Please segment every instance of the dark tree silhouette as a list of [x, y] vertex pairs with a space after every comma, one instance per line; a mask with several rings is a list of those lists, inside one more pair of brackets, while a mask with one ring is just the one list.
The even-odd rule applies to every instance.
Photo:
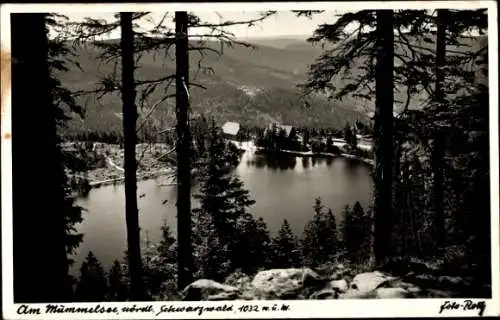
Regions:
[[[339, 100], [347, 96], [371, 100], [375, 95], [374, 138], [375, 142], [374, 203], [374, 220], [375, 228], [373, 245], [375, 258], [374, 262], [380, 263], [389, 255], [391, 228], [394, 157], [394, 123], [393, 112], [395, 83], [407, 87], [407, 105], [412, 94], [425, 91], [429, 82], [424, 73], [413, 76], [416, 69], [413, 57], [401, 53], [408, 52], [415, 53], [405, 35], [402, 29], [411, 26], [425, 15], [423, 11], [400, 10], [396, 13], [389, 10], [364, 10], [356, 12], [344, 14], [333, 24], [326, 24], [319, 26], [309, 41], [314, 42], [326, 42], [333, 45], [322, 54], [310, 68], [308, 82], [302, 86], [306, 93], [321, 91]], [[335, 81], [342, 80], [342, 86], [336, 86]], [[356, 25], [354, 31], [346, 27], [351, 25]], [[394, 62], [396, 58], [400, 63], [396, 69]], [[396, 31], [398, 35], [397, 43], [393, 38]], [[399, 53], [395, 55], [396, 45]]]
[[132, 301], [140, 301], [145, 299], [145, 291], [142, 276], [142, 263], [140, 243], [140, 232], [137, 201], [137, 180], [136, 173], [137, 169], [136, 154], [135, 150], [136, 146], [136, 131], [137, 111], [135, 101], [134, 66], [134, 35], [132, 27], [132, 13], [120, 12], [121, 36], [122, 72], [122, 92], [123, 114], [124, 140], [124, 159], [125, 181], [125, 201], [127, 232], [127, 240], [129, 256], [130, 292]]
[[298, 248], [298, 241], [296, 237], [293, 233], [287, 220], [285, 219], [282, 224], [279, 230], [277, 235], [272, 239], [273, 255], [273, 266], [277, 268], [286, 268], [299, 267], [301, 263], [300, 258], [300, 252]]
[[328, 262], [335, 257], [335, 255], [339, 253], [336, 221], [331, 210], [325, 211], [320, 198], [315, 198], [314, 215], [312, 219], [306, 224], [301, 241], [301, 247], [303, 262], [306, 265], [312, 267], [316, 267]]
[[[49, 71], [49, 47], [46, 31], [46, 22], [47, 14], [42, 13], [32, 14], [11, 14], [12, 40], [12, 137], [13, 203], [14, 297], [15, 303], [30, 302], [47, 302], [66, 301], [71, 298], [71, 289], [68, 273], [67, 245], [70, 246], [67, 230], [71, 228], [65, 210], [69, 208], [66, 200], [65, 177], [63, 167], [64, 161], [58, 144], [57, 127], [58, 110], [54, 107], [52, 92], [53, 84]], [[32, 159], [33, 154], [38, 155], [36, 165], [26, 163], [26, 159]], [[38, 192], [26, 192], [27, 186]], [[31, 194], [27, 202], [27, 193]], [[36, 202], [36, 209], [31, 205]], [[33, 260], [38, 263], [33, 267]]]
[[[445, 220], [443, 204], [443, 193], [444, 147], [444, 139], [443, 134], [437, 125], [433, 131], [432, 161], [433, 177], [433, 203], [435, 231], [435, 246], [439, 254], [444, 247], [445, 231]], [[438, 112], [442, 111], [445, 102], [444, 87], [445, 74], [444, 70], [446, 62], [446, 16], [448, 12], [446, 9], [438, 9], [436, 20], [437, 30], [436, 47], [435, 70], [436, 79], [435, 82], [434, 99]]]
[[113, 263], [108, 275], [108, 279], [109, 287], [107, 295], [107, 299], [110, 301], [126, 301], [128, 294], [128, 287], [127, 282], [129, 281], [125, 278], [121, 263], [117, 259]]
[[375, 112], [374, 137], [375, 161], [374, 182], [375, 186], [374, 195], [374, 256], [376, 265], [382, 263], [390, 256], [389, 250], [391, 243], [392, 210], [393, 142], [393, 115], [394, 93], [394, 37], [393, 12], [389, 10], [377, 10], [376, 15], [377, 23], [376, 30], [377, 38], [376, 42], [377, 58], [375, 70], [376, 91]]
[[[199, 193], [194, 195], [200, 202], [200, 208], [193, 208], [194, 228], [194, 240], [197, 259], [198, 274], [203, 277], [210, 276], [214, 279], [223, 279], [232, 271], [239, 268], [250, 274], [265, 263], [265, 252], [270, 240], [265, 226], [260, 220], [256, 221], [246, 209], [255, 203], [250, 197], [242, 182], [233, 172], [238, 162], [238, 154], [231, 144], [225, 143], [219, 128], [212, 123], [209, 138], [207, 152], [199, 166], [204, 169], [200, 172], [200, 186]], [[218, 243], [219, 248], [210, 248], [214, 243]], [[219, 269], [212, 267], [219, 264]], [[245, 251], [248, 255], [241, 255]]]
[[189, 124], [189, 75], [188, 30], [188, 12], [176, 12], [175, 16], [176, 40], [176, 92], [177, 140], [176, 144], [177, 154], [177, 201], [178, 245], [179, 250], [178, 259], [178, 289], [181, 290], [191, 282], [193, 275], [193, 263], [191, 237], [191, 166], [190, 162], [191, 146], [191, 142]]
[[108, 285], [105, 272], [102, 266], [93, 253], [89, 252], [85, 260], [82, 264], [80, 270], [80, 277], [77, 284], [76, 291], [76, 296], [80, 302], [98, 302], [103, 301], [106, 299], [108, 291]]

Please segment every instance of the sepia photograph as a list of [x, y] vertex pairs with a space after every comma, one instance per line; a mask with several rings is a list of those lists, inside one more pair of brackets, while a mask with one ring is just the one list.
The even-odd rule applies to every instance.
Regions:
[[[469, 315], [498, 314], [498, 195], [498, 46], [496, 2], [491, 1], [421, 3], [337, 3], [285, 4], [159, 4], [139, 6], [114, 4], [2, 6], [2, 75], [2, 251], [3, 305], [6, 319], [61, 317], [135, 317], [206, 317], [211, 310], [223, 313], [220, 317], [289, 317], [300, 308], [293, 301], [305, 301], [298, 313], [334, 317], [343, 304], [362, 309], [365, 301], [436, 301], [427, 313], [444, 316], [451, 310]], [[174, 313], [189, 304], [175, 305], [166, 302], [195, 303], [193, 313]], [[379, 306], [381, 314], [390, 314], [390, 310]]]

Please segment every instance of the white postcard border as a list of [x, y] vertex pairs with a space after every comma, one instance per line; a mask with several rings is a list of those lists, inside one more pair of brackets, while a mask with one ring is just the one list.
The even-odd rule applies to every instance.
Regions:
[[[495, 1], [443, 1], [395, 2], [385, 1], [383, 2], [323, 2], [211, 3], [127, 4], [9, 4], [1, 5], [1, 45], [2, 51], [10, 52], [10, 13], [19, 12], [80, 12], [84, 13], [132, 11], [172, 11], [179, 10], [212, 11], [253, 11], [276, 10], [328, 10], [351, 11], [370, 8], [376, 9], [429, 8], [488, 8], [489, 27], [488, 31], [489, 49], [490, 118], [491, 212], [492, 264], [492, 299], [473, 299], [472, 302], [485, 301], [487, 305], [483, 316], [494, 316], [500, 314], [499, 304], [500, 300], [499, 263], [499, 207], [498, 114], [498, 39], [497, 6]], [[205, 318], [310, 318], [341, 317], [346, 318], [369, 317], [421, 317], [452, 316], [457, 317], [478, 315], [476, 310], [468, 312], [461, 309], [439, 312], [445, 301], [453, 301], [463, 304], [465, 299], [388, 299], [384, 300], [331, 300], [283, 301], [237, 301], [215, 302], [180, 302], [108, 303], [76, 303], [63, 305], [77, 307], [94, 307], [98, 305], [106, 307], [141, 306], [153, 305], [156, 313], [120, 313], [119, 318], [128, 319], [151, 319], [160, 311], [162, 306], [189, 307], [187, 306], [221, 307], [225, 304], [233, 306], [233, 311], [205, 312], [200, 316], [195, 312], [185, 312], [163, 313], [156, 316], [160, 319]], [[1, 129], [2, 223], [2, 291], [3, 316], [7, 319], [67, 319], [70, 314], [18, 314], [21, 304], [13, 304], [12, 227], [12, 179], [10, 91], [2, 95]], [[276, 306], [280, 309], [283, 304], [290, 306], [288, 311], [238, 312], [240, 306]], [[73, 313], [70, 318], [81, 319], [116, 319], [118, 314], [79, 314]], [[2, 69], [2, 81], [10, 81], [10, 71]], [[46, 304], [30, 304], [27, 308], [45, 310]], [[9, 75], [7, 79], [4, 78], [4, 71]]]

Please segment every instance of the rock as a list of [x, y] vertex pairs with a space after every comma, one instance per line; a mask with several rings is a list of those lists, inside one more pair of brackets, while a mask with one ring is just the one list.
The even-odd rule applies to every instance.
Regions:
[[444, 290], [431, 289], [427, 289], [421, 293], [419, 297], [426, 298], [449, 298], [453, 297], [453, 292]]
[[215, 281], [208, 279], [201, 279], [192, 283], [186, 287], [183, 291], [183, 300], [188, 301], [194, 301], [217, 300], [233, 300], [237, 298], [239, 294], [238, 288], [232, 286], [221, 284]]
[[437, 280], [439, 283], [440, 284], [449, 287], [460, 287], [467, 286], [468, 284], [466, 280], [461, 277], [442, 276], [437, 279]]
[[408, 297], [409, 293], [408, 291], [402, 288], [380, 288], [376, 289], [376, 298], [379, 299], [393, 299], [404, 298]]
[[399, 278], [377, 271], [372, 272], [367, 272], [356, 275], [348, 288], [344, 292], [340, 291], [341, 287], [340, 287], [338, 299], [380, 299], [405, 298], [414, 295], [420, 291], [420, 289], [412, 284], [404, 282]]
[[253, 292], [258, 299], [274, 300], [289, 299], [300, 299], [310, 295], [308, 291], [314, 291], [320, 288], [324, 287], [325, 281], [315, 272], [308, 268], [292, 268], [288, 269], [274, 269], [262, 271], [257, 274], [252, 281]]
[[344, 292], [348, 290], [349, 286], [348, 282], [344, 279], [340, 280], [329, 281], [326, 286], [325, 289], [329, 289], [333, 290], [337, 292]]
[[234, 300], [238, 299], [239, 295], [237, 292], [224, 292], [217, 294], [213, 295], [209, 295], [206, 300], [209, 301], [221, 301]]
[[325, 289], [314, 293], [310, 296], [310, 299], [317, 300], [336, 299], [338, 298], [339, 294], [334, 290], [329, 289]]
[[250, 284], [252, 279], [247, 275], [241, 272], [236, 272], [231, 274], [226, 278], [226, 279], [224, 283], [225, 284], [236, 287], [241, 288]]
[[401, 279], [400, 277], [389, 280], [381, 284], [378, 288], [401, 288], [407, 290], [413, 291], [420, 290], [415, 284], [406, 282]]
[[393, 277], [378, 271], [362, 273], [355, 276], [350, 286], [351, 289], [366, 293], [374, 290], [378, 288], [385, 283], [397, 279], [396, 277]]
[[366, 292], [362, 292], [354, 289], [350, 289], [345, 292], [338, 295], [338, 299], [375, 299], [376, 297], [376, 291], [374, 290]]
[[346, 267], [342, 264], [338, 264], [333, 271], [332, 271], [330, 276], [330, 280], [334, 280], [349, 279], [347, 278], [352, 279], [352, 276], [354, 276], [352, 270]]
[[437, 279], [433, 276], [428, 274], [416, 274], [413, 273], [406, 275], [403, 279], [408, 282], [412, 283], [420, 287], [425, 288], [431, 287], [436, 285], [435, 284], [437, 283]]

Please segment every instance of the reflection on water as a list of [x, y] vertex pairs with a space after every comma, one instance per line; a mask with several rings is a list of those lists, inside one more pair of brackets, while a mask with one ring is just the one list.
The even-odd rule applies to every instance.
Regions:
[[256, 155], [256, 156], [246, 160], [247, 166], [251, 167], [253, 166], [260, 169], [267, 168], [273, 170], [292, 170], [295, 168], [297, 161], [296, 157], [292, 157], [283, 155], [275, 156], [277, 155]]
[[[369, 167], [341, 158], [323, 158], [307, 157], [258, 155], [250, 152], [242, 154], [240, 165], [235, 169], [256, 203], [250, 210], [255, 216], [264, 218], [271, 233], [276, 232], [285, 218], [288, 220], [294, 232], [300, 235], [306, 222], [312, 217], [314, 198], [321, 197], [326, 207], [330, 207], [334, 213], [341, 213], [344, 206], [358, 201], [367, 207], [372, 187]], [[126, 245], [125, 202], [123, 184], [91, 190], [88, 197], [79, 199], [79, 204], [88, 210], [84, 221], [79, 227], [79, 231], [84, 233], [84, 240], [75, 259], [74, 272], [90, 249], [108, 267], [115, 258], [122, 258]], [[160, 227], [164, 219], [171, 227], [172, 232], [176, 233], [176, 186], [165, 186], [164, 177], [152, 180], [138, 182], [138, 194], [146, 194], [138, 200], [140, 223], [143, 238], [146, 230], [151, 241], [157, 241], [160, 237]], [[199, 204], [193, 198], [193, 208]], [[344, 217], [338, 215], [339, 221]], [[194, 193], [198, 186], [194, 186]]]

